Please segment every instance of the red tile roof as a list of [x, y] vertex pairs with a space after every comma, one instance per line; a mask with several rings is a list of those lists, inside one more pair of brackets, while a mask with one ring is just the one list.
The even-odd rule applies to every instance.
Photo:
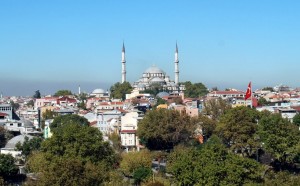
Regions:
[[5, 113], [1, 113], [0, 111], [0, 116], [6, 116], [9, 115]]

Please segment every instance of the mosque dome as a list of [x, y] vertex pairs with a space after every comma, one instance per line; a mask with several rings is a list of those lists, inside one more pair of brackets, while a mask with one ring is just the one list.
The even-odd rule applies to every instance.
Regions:
[[33, 136], [27, 135], [19, 135], [17, 136], [16, 136], [9, 140], [6, 145], [5, 148], [12, 148], [14, 149], [17, 143], [20, 142], [22, 145], [25, 141], [25, 137], [28, 137], [29, 140], [33, 138]]
[[166, 92], [160, 92], [155, 96], [161, 98], [162, 98], [166, 96], [169, 96], [170, 94]]
[[164, 80], [158, 77], [155, 77], [152, 79], [151, 80], [152, 83], [159, 82], [157, 83], [166, 82]]
[[94, 94], [104, 94], [106, 92], [102, 89], [96, 89], [91, 93]]
[[151, 67], [147, 69], [144, 73], [148, 74], [147, 73], [153, 74], [158, 73], [166, 74], [165, 73], [165, 72], [159, 68], [155, 66], [151, 66]]

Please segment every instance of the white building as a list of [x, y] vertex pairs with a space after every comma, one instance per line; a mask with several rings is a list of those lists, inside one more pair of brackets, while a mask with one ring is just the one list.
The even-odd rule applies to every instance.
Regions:
[[120, 133], [121, 139], [121, 144], [126, 150], [127, 151], [132, 151], [136, 150], [139, 151], [140, 147], [139, 140], [137, 136], [136, 137], [136, 133], [138, 121], [142, 119], [142, 118], [138, 112], [130, 112], [121, 117], [121, 129]]

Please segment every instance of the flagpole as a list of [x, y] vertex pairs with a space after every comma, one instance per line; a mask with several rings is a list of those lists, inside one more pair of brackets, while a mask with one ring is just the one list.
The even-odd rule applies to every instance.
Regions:
[[251, 105], [251, 110], [253, 107], [253, 97], [252, 84], [252, 80], [251, 83], [251, 88], [250, 86], [251, 93], [251, 98], [250, 96], [251, 99], [251, 103], [250, 101]]

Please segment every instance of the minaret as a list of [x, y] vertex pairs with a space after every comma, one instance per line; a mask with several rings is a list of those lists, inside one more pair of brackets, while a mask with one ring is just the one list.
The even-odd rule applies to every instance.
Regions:
[[122, 54], [122, 59], [121, 64], [122, 62], [122, 79], [121, 83], [124, 83], [126, 80], [126, 68], [125, 64], [126, 66], [125, 53], [125, 48], [124, 43], [123, 41]]
[[81, 88], [79, 84], [78, 91], [78, 95], [82, 94], [81, 93]]
[[175, 65], [175, 84], [178, 85], [179, 81], [179, 68], [178, 63], [179, 65], [178, 54], [178, 50], [177, 41], [176, 43], [175, 58], [175, 63], [174, 61]]

